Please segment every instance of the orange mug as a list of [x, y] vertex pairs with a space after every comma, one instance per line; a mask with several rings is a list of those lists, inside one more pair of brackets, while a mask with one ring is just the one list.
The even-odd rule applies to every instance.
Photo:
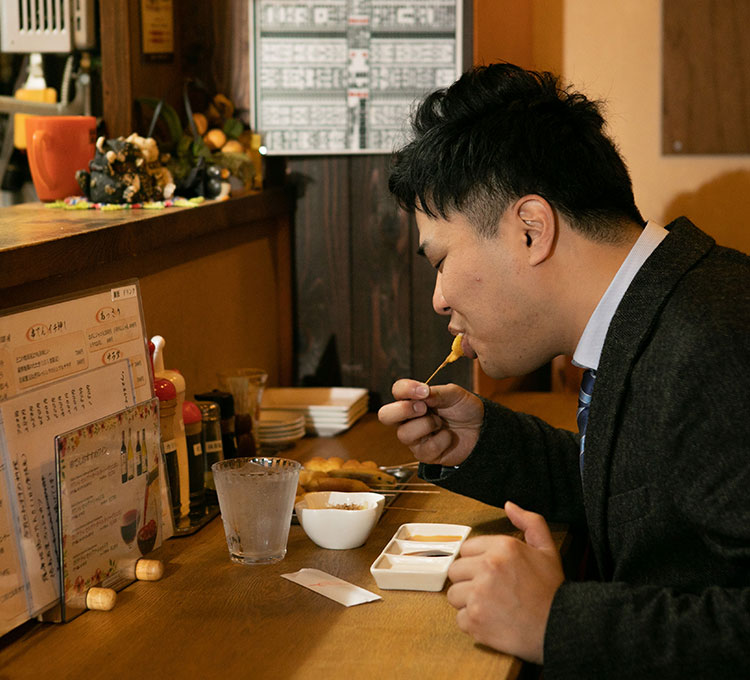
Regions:
[[95, 153], [96, 131], [96, 119], [92, 116], [29, 116], [26, 120], [26, 134], [28, 158], [32, 179], [38, 198], [42, 201], [53, 201], [73, 195], [80, 195], [82, 191], [75, 178], [76, 171], [82, 169], [88, 170]]

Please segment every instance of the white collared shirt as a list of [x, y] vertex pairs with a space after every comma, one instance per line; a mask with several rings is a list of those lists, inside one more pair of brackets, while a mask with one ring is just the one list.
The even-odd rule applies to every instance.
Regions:
[[636, 274], [656, 248], [669, 232], [661, 226], [653, 222], [649, 221], [609, 285], [590, 318], [585, 328], [573, 355], [572, 363], [579, 367], [597, 370], [606, 334], [616, 310]]

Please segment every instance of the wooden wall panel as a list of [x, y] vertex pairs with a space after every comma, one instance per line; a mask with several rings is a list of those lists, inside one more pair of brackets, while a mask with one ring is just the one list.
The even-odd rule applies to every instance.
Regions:
[[383, 155], [353, 156], [350, 161], [350, 173], [352, 204], [350, 225], [352, 244], [352, 364], [345, 378], [355, 384], [365, 382], [374, 393], [373, 406], [391, 399], [391, 384], [396, 378], [410, 374], [409, 282], [410, 274], [408, 224], [401, 217], [398, 209], [387, 190], [389, 158]]
[[296, 280], [296, 340], [298, 380], [307, 384], [341, 384], [341, 364], [351, 364], [351, 273], [349, 217], [350, 201], [347, 157], [329, 157], [295, 158], [288, 162], [289, 179], [297, 189], [298, 200], [295, 220], [294, 245]]
[[101, 39], [103, 116], [108, 136], [127, 135], [134, 131], [145, 134], [148, 121], [142, 120], [134, 103], [139, 97], [164, 98], [185, 119], [182, 95], [185, 78], [198, 78], [212, 92], [224, 92], [235, 104], [248, 123], [249, 93], [249, 5], [247, 0], [180, 0], [174, 3], [174, 55], [166, 61], [151, 61], [142, 56], [139, 0], [105, 0], [99, 7]]
[[663, 0], [663, 123], [662, 146], [664, 154], [680, 153], [711, 154], [750, 152], [750, 44], [747, 38], [747, 29], [750, 24], [750, 3], [719, 0]]

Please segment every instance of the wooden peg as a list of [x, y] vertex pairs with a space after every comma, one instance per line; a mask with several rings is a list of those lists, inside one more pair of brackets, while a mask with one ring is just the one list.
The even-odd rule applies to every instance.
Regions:
[[86, 607], [91, 610], [109, 611], [114, 607], [116, 599], [116, 591], [110, 588], [92, 587], [86, 592]]
[[163, 576], [164, 570], [163, 564], [161, 560], [153, 559], [148, 559], [142, 558], [137, 561], [135, 567], [135, 578], [141, 581], [154, 581], [158, 580]]

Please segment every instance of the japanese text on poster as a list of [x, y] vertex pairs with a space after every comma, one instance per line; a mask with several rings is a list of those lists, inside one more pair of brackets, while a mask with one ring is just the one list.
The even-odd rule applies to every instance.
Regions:
[[255, 127], [262, 133], [269, 154], [354, 153], [390, 153], [403, 139], [412, 105], [425, 93], [451, 84], [462, 72], [463, 0], [257, 0], [253, 5], [253, 38], [251, 42]]

